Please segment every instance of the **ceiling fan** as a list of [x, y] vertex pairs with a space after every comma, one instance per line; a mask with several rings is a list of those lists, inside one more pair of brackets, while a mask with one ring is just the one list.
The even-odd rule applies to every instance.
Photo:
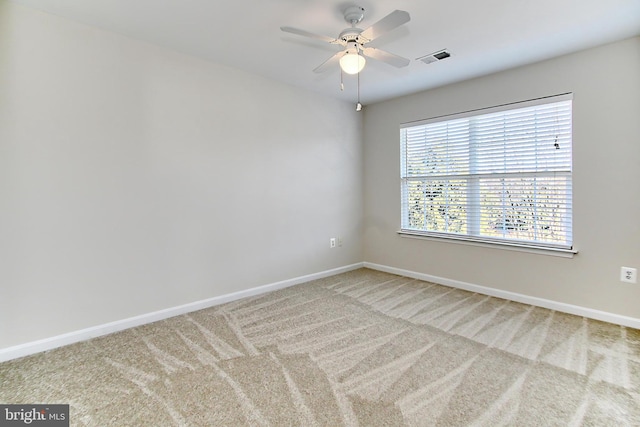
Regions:
[[363, 68], [366, 62], [365, 57], [373, 58], [399, 68], [409, 65], [410, 60], [383, 50], [372, 47], [367, 47], [366, 44], [374, 40], [380, 36], [410, 21], [410, 16], [407, 11], [395, 10], [365, 30], [360, 29], [355, 26], [364, 19], [364, 8], [354, 5], [344, 9], [344, 18], [351, 26], [340, 33], [337, 38], [319, 35], [303, 30], [291, 27], [280, 27], [282, 31], [323, 41], [333, 44], [342, 45], [345, 49], [337, 53], [317, 67], [312, 71], [319, 73], [326, 71], [338, 61], [341, 68], [346, 74], [358, 74]]

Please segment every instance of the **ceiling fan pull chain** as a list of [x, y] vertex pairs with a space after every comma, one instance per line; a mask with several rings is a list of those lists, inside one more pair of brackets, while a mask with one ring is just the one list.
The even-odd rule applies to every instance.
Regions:
[[362, 105], [360, 101], [360, 72], [358, 72], [357, 75], [357, 98], [356, 111], [358, 111], [358, 112], [362, 110]]

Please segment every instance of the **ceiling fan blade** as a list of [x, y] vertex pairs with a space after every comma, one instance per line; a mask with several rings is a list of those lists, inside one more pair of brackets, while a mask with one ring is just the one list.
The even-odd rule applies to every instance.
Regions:
[[366, 47], [362, 49], [364, 55], [372, 58], [386, 63], [399, 68], [409, 65], [410, 60], [383, 50], [371, 47]]
[[395, 10], [362, 32], [360, 36], [372, 41], [383, 34], [396, 28], [410, 21], [410, 16], [408, 12], [400, 10]]
[[330, 43], [337, 41], [335, 39], [330, 37], [316, 34], [303, 30], [291, 27], [279, 27], [282, 31], [302, 36], [316, 39]]
[[313, 72], [317, 73], [321, 73], [328, 70], [330, 68], [336, 64], [339, 60], [345, 53], [345, 51], [340, 51], [335, 54], [313, 70]]

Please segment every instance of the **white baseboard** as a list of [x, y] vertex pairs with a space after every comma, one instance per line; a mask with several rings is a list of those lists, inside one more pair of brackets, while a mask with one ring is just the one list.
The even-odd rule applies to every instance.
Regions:
[[6, 361], [33, 354], [150, 323], [244, 298], [254, 296], [342, 273], [354, 270], [362, 267], [426, 281], [473, 292], [549, 309], [633, 328], [640, 329], [640, 319], [620, 315], [540, 298], [426, 274], [368, 262], [363, 262], [265, 285], [216, 297], [145, 314], [52, 337], [11, 347], [0, 349], [0, 362]]
[[371, 269], [430, 282], [442, 285], [509, 300], [566, 313], [620, 325], [636, 329], [640, 329], [640, 319], [573, 305], [531, 296], [487, 287], [483, 286], [416, 272], [373, 263], [365, 262], [363, 267]]
[[116, 332], [176, 316], [222, 304], [244, 298], [258, 295], [303, 283], [362, 268], [365, 263], [358, 263], [350, 265], [290, 279], [228, 294], [149, 313], [88, 328], [36, 341], [0, 349], [0, 362], [6, 361], [33, 354]]

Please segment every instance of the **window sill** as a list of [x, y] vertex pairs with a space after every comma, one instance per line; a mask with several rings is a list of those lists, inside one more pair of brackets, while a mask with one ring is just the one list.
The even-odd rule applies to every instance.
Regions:
[[399, 229], [398, 233], [401, 237], [434, 241], [445, 243], [461, 244], [465, 245], [482, 247], [495, 249], [508, 250], [543, 255], [553, 256], [567, 258], [572, 258], [579, 252], [574, 249], [569, 249], [546, 247], [542, 247], [514, 242], [492, 242], [477, 240], [463, 236], [437, 236]]

